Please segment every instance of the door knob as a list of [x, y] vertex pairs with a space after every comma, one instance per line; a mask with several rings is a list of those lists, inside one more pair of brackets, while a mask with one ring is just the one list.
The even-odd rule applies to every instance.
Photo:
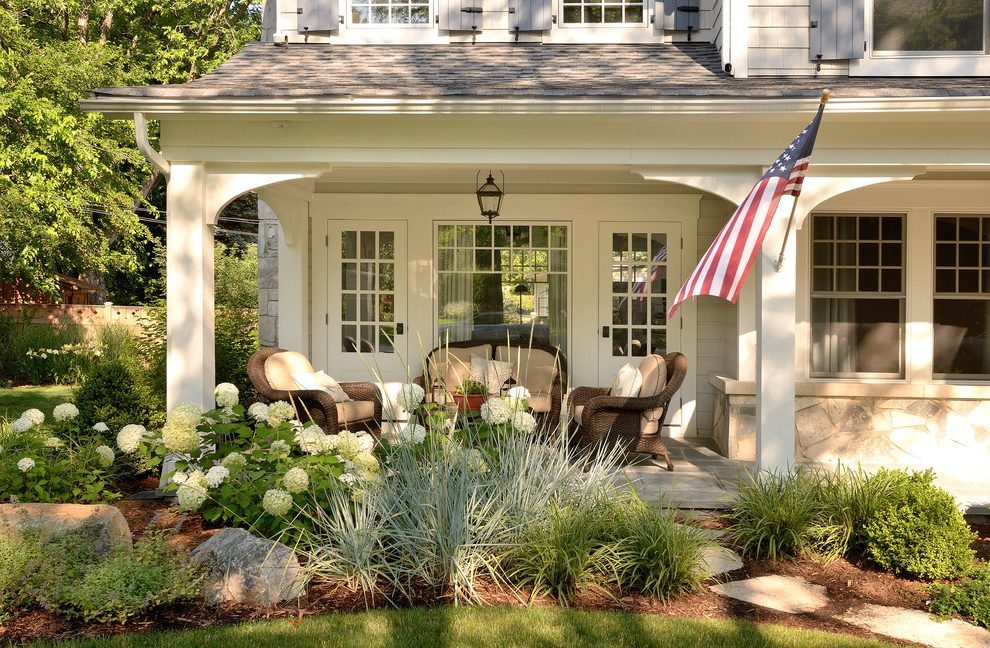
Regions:
[[610, 334], [609, 330], [609, 326], [602, 326], [602, 338], [609, 338]]
[[397, 323], [396, 326], [396, 335], [400, 335], [404, 334], [404, 324], [402, 323]]

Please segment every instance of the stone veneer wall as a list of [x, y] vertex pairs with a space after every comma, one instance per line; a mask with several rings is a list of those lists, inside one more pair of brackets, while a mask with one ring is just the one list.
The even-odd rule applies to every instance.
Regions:
[[258, 246], [259, 289], [258, 294], [259, 324], [259, 335], [261, 346], [278, 346], [278, 218], [269, 206], [259, 199], [258, 204], [259, 231]]
[[[903, 465], [953, 470], [968, 466], [990, 466], [990, 400], [891, 398], [856, 397], [847, 398], [798, 396], [795, 402], [795, 455], [798, 461], [874, 465]], [[729, 395], [717, 390], [713, 435], [721, 451], [730, 458], [752, 461], [755, 457], [755, 397], [751, 395]]]

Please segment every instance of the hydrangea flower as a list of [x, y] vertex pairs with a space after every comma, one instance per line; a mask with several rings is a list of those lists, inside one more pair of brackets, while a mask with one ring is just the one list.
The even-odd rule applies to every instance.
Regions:
[[426, 428], [420, 424], [410, 423], [401, 427], [398, 434], [399, 443], [419, 444], [424, 440], [426, 435]]
[[269, 406], [260, 402], [255, 402], [248, 409], [248, 414], [257, 421], [260, 422], [267, 421]]
[[56, 406], [53, 411], [53, 416], [55, 420], [60, 422], [73, 419], [78, 416], [79, 412], [78, 408], [73, 403], [63, 403]]
[[512, 416], [513, 412], [507, 403], [502, 398], [491, 398], [484, 403], [481, 407], [481, 417], [487, 422], [493, 425], [501, 425], [509, 422]]
[[206, 500], [207, 496], [207, 487], [205, 474], [200, 470], [195, 470], [187, 476], [187, 477], [179, 486], [176, 493], [180, 509], [184, 511], [191, 511], [199, 509]]
[[407, 411], [411, 412], [417, 409], [423, 401], [425, 397], [425, 392], [422, 386], [413, 383], [404, 383], [394, 397], [395, 403]]
[[134, 424], [130, 424], [123, 427], [118, 434], [116, 440], [118, 448], [126, 454], [130, 454], [136, 451], [147, 432], [145, 426]]
[[206, 484], [211, 488], [215, 488], [221, 485], [226, 478], [230, 476], [230, 470], [222, 465], [212, 467], [206, 472], [205, 479]]
[[533, 415], [526, 411], [515, 411], [512, 416], [511, 423], [514, 430], [525, 433], [532, 433], [536, 427], [536, 421]]
[[92, 426], [92, 429], [97, 432], [103, 433], [109, 431], [108, 425], [104, 422], [98, 422]]
[[161, 434], [163, 444], [168, 451], [175, 453], [190, 453], [199, 447], [201, 442], [200, 434], [194, 425], [188, 425], [186, 421], [180, 420], [174, 420], [170, 417], [163, 427]]
[[238, 404], [239, 391], [237, 387], [230, 383], [222, 383], [216, 386], [214, 394], [217, 406], [224, 408], [231, 408]]
[[44, 443], [45, 447], [49, 448], [56, 449], [63, 447], [64, 443], [59, 437], [55, 436], [50, 436], [45, 439]]
[[232, 452], [222, 459], [220, 465], [232, 472], [237, 472], [244, 469], [247, 464], [247, 460], [240, 452]]
[[18, 433], [22, 433], [30, 430], [33, 426], [32, 422], [28, 419], [21, 417], [16, 420], [11, 424], [11, 428], [13, 432]]
[[16, 463], [17, 467], [20, 471], [25, 473], [31, 470], [36, 465], [34, 460], [26, 457], [21, 459]]
[[348, 472], [346, 472], [340, 475], [339, 480], [346, 485], [352, 486], [357, 483], [357, 478], [355, 474]]
[[203, 409], [198, 403], [188, 402], [180, 402], [173, 407], [172, 411], [168, 414], [167, 421], [174, 422], [182, 426], [189, 427], [197, 427], [202, 421]]
[[270, 450], [272, 456], [278, 459], [285, 459], [291, 454], [291, 446], [285, 441], [281, 439], [277, 439], [271, 443]]
[[325, 434], [317, 425], [310, 425], [303, 428], [296, 433], [295, 439], [301, 450], [306, 454], [315, 455], [320, 453], [328, 444], [332, 445], [332, 442], [324, 441]]
[[274, 516], [279, 517], [283, 516], [291, 510], [292, 502], [292, 497], [287, 491], [280, 489], [268, 489], [263, 496], [262, 506], [265, 511]]
[[309, 485], [309, 479], [308, 475], [304, 469], [300, 467], [293, 467], [284, 474], [283, 481], [283, 485], [288, 492], [294, 494], [300, 493], [308, 489]]
[[377, 483], [380, 479], [380, 464], [373, 454], [366, 452], [361, 452], [356, 455], [352, 461], [348, 462], [347, 471], [353, 473], [358, 482], [367, 483]]
[[25, 419], [31, 422], [32, 426], [37, 426], [43, 424], [45, 417], [44, 413], [40, 410], [35, 408], [30, 408], [22, 413], [20, 418]]
[[174, 471], [169, 478], [171, 481], [177, 484], [183, 484], [188, 478], [187, 473], [182, 471]]
[[527, 388], [523, 386], [516, 386], [509, 389], [507, 393], [508, 403], [511, 409], [516, 410], [526, 409], [528, 406], [528, 400], [531, 396], [531, 394]]
[[356, 434], [362, 452], [371, 452], [375, 445], [375, 440], [373, 436], [364, 431], [358, 431]]
[[345, 430], [333, 435], [335, 438], [334, 444], [336, 452], [345, 460], [350, 461], [354, 459], [359, 453], [363, 451], [363, 446], [361, 440], [352, 432]]
[[106, 468], [112, 465], [115, 459], [115, 454], [112, 448], [106, 445], [101, 445], [95, 448], [95, 451], [98, 456], [100, 464], [102, 467]]
[[290, 420], [294, 418], [295, 412], [291, 404], [284, 401], [276, 401], [268, 406], [267, 419], [267, 423], [269, 427], [276, 427], [282, 423]]
[[479, 474], [484, 474], [488, 473], [490, 469], [482, 453], [477, 449], [472, 449], [468, 451], [467, 458], [469, 469]]

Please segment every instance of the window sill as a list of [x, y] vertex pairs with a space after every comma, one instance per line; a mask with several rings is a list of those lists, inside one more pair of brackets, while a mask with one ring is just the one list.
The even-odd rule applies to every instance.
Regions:
[[[917, 399], [990, 399], [990, 382], [977, 382], [966, 384], [942, 382], [909, 383], [904, 381], [871, 379], [835, 379], [826, 380], [798, 381], [795, 386], [796, 396], [834, 398], [863, 397]], [[755, 382], [741, 381], [714, 374], [709, 374], [709, 383], [724, 394], [755, 396]]]
[[882, 56], [868, 56], [859, 60], [851, 60], [849, 64], [849, 76], [923, 76], [934, 77], [957, 76], [990, 76], [990, 55], [982, 54], [940, 54], [906, 55], [899, 55]]

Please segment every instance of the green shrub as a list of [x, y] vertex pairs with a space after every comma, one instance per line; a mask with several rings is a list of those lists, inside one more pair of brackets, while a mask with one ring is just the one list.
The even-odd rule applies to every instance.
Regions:
[[953, 578], [965, 572], [971, 564], [975, 555], [970, 547], [975, 535], [969, 528], [952, 495], [934, 485], [934, 474], [930, 471], [908, 474], [901, 471], [890, 471], [894, 478], [884, 505], [867, 521], [864, 530], [867, 555], [883, 569], [926, 579]]
[[984, 627], [990, 627], [990, 565], [982, 564], [972, 568], [965, 578], [957, 583], [943, 584], [933, 584], [930, 588], [931, 599], [929, 605], [931, 612], [940, 619], [945, 619], [955, 614], [963, 616]]
[[30, 604], [32, 599], [30, 590], [26, 585], [40, 556], [40, 546], [35, 538], [22, 536], [0, 524], [0, 626], [18, 610]]
[[0, 360], [0, 384], [11, 382], [18, 384], [71, 384], [76, 382], [90, 360], [89, 346], [85, 341], [85, 328], [73, 323], [35, 324], [30, 323], [30, 313], [20, 319], [0, 314]]

